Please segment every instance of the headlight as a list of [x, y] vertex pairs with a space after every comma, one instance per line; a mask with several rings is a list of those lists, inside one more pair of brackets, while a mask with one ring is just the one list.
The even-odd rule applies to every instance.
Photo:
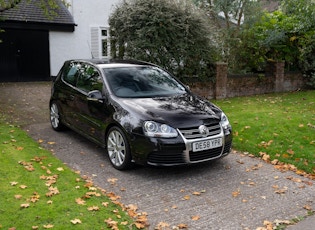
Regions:
[[223, 128], [223, 129], [227, 129], [230, 128], [230, 124], [228, 119], [226, 115], [225, 115], [223, 111], [221, 114], [221, 122], [220, 122]]
[[153, 121], [146, 121], [144, 124], [144, 134], [150, 137], [157, 137], [170, 138], [177, 137], [178, 135], [177, 131], [173, 128], [165, 124], [161, 124]]

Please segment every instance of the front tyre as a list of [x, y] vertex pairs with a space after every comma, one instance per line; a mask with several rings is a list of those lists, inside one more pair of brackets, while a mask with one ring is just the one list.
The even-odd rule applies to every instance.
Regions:
[[64, 125], [62, 123], [60, 118], [60, 114], [59, 109], [56, 103], [54, 102], [52, 102], [50, 106], [50, 121], [51, 125], [54, 130], [59, 131], [64, 129]]
[[116, 127], [111, 127], [106, 137], [107, 149], [107, 151], [110, 161], [114, 168], [119, 169], [117, 170], [122, 170], [130, 168], [132, 166], [131, 157], [130, 147], [126, 137], [124, 133], [120, 128]]

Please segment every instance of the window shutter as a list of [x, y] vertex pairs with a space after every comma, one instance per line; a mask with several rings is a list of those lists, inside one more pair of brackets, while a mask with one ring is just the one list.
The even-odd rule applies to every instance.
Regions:
[[91, 27], [91, 50], [92, 58], [100, 58], [101, 54], [100, 56], [99, 38], [99, 27]]

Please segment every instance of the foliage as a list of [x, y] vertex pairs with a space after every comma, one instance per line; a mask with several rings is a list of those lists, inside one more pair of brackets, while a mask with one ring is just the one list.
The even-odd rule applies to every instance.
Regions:
[[301, 1], [297, 0], [291, 0], [287, 1], [283, 1], [280, 10], [270, 13], [266, 12], [253, 24], [244, 23], [241, 36], [242, 42], [238, 48], [241, 52], [238, 53], [238, 58], [240, 62], [245, 64], [248, 63], [248, 69], [259, 69], [259, 63], [268, 60], [284, 60], [288, 69], [300, 69], [309, 79], [310, 85], [315, 86], [312, 82], [312, 77], [315, 70], [315, 33], [313, 28], [315, 27], [315, 4], [310, 0], [305, 0]]
[[289, 66], [296, 62], [299, 51], [296, 45], [296, 41], [289, 31], [293, 30], [294, 22], [281, 11], [276, 11], [272, 13], [265, 12], [261, 17], [254, 25], [250, 24], [244, 24], [241, 36], [241, 40], [243, 41], [238, 48], [241, 52], [237, 54], [238, 59], [250, 70], [261, 70], [259, 64], [267, 61], [268, 60], [285, 61]]
[[[1, 138], [0, 149], [0, 204], [0, 229], [45, 229], [49, 228], [58, 229], [139, 229], [145, 227], [145, 216], [137, 215], [135, 207], [126, 207], [119, 202], [119, 197], [94, 186], [92, 181], [87, 178], [81, 177], [76, 173], [72, 171], [48, 151], [43, 149], [23, 131], [16, 127], [2, 122], [2, 118], [0, 116], [0, 134]], [[142, 217], [141, 222], [137, 216]], [[47, 141], [52, 145], [55, 143]]]
[[239, 29], [244, 21], [249, 21], [254, 18], [255, 18], [261, 8], [259, 1], [245, 0], [193, 0], [194, 3], [199, 7], [206, 10], [208, 16], [215, 20], [218, 28], [224, 29], [228, 29], [235, 28]]
[[314, 81], [315, 63], [315, 33], [313, 28], [315, 27], [315, 2], [311, 0], [280, 0], [281, 7], [276, 11], [270, 13], [262, 10], [259, 1], [236, 0], [232, 1], [222, 0], [193, 0], [201, 8], [207, 9], [208, 16], [218, 21], [220, 17], [226, 19], [225, 24], [221, 24], [220, 30], [222, 35], [221, 40], [222, 59], [229, 63], [229, 69], [235, 73], [242, 72], [251, 72], [264, 71], [264, 63], [269, 60], [278, 60], [285, 61], [287, 70], [301, 70], [308, 79], [311, 86], [315, 87]]
[[216, 26], [220, 33], [218, 47], [221, 52], [221, 61], [229, 62], [229, 68], [233, 70], [243, 68], [247, 65], [245, 64], [239, 67], [242, 63], [239, 59], [240, 56], [239, 53], [244, 53], [244, 57], [247, 56], [241, 48], [242, 44], [244, 44], [240, 33], [242, 29], [242, 25], [246, 22], [246, 23], [251, 24], [260, 16], [261, 8], [262, 9], [259, 1], [243, 0], [194, 0], [195, 4], [200, 8], [206, 11], [209, 18], [214, 21]]
[[314, 78], [315, 74], [315, 33], [314, 29], [315, 25], [315, 2], [312, 0], [290, 0], [286, 1], [283, 1], [283, 11], [290, 17], [295, 19], [294, 29], [293, 32], [294, 32], [293, 37], [296, 41], [299, 51], [298, 62], [300, 68], [309, 80], [309, 85], [315, 88], [315, 82]]
[[315, 175], [315, 138], [314, 134], [315, 128], [315, 90], [311, 91], [279, 94], [274, 94], [245, 97], [238, 97], [214, 102], [221, 107], [227, 114], [232, 125], [234, 138], [233, 143], [234, 148], [238, 150], [259, 156], [270, 157], [270, 162], [280, 162], [293, 165], [299, 169]]
[[122, 2], [114, 11], [111, 15], [109, 21], [111, 30], [112, 44], [112, 57], [117, 58], [129, 58], [142, 60], [158, 64], [174, 74], [182, 80], [187, 77], [198, 76], [200, 79], [209, 77], [209, 70], [213, 69], [213, 64], [216, 59], [216, 50], [213, 44], [215, 37], [215, 33], [211, 26], [210, 22], [188, 1], [164, 0], [131, 0]]
[[0, 12], [1, 12], [8, 9], [12, 8], [22, 0], [0, 0]]

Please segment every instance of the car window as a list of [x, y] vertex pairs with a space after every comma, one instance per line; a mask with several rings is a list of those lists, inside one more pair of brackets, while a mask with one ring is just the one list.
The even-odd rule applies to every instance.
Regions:
[[66, 67], [65, 67], [63, 75], [63, 79], [68, 83], [74, 86], [76, 85], [76, 83], [78, 75], [78, 69], [76, 64], [72, 62]]
[[131, 97], [135, 98], [139, 97], [159, 97], [177, 95], [186, 93], [185, 87], [174, 78], [170, 74], [163, 70], [159, 68], [150, 66], [139, 66], [135, 67], [109, 68], [104, 68], [103, 70], [112, 92], [119, 97]]
[[81, 64], [79, 68], [79, 72], [76, 87], [86, 92], [91, 92], [89, 91], [97, 90], [102, 91], [103, 83], [102, 78], [100, 74], [96, 68], [88, 64]]

